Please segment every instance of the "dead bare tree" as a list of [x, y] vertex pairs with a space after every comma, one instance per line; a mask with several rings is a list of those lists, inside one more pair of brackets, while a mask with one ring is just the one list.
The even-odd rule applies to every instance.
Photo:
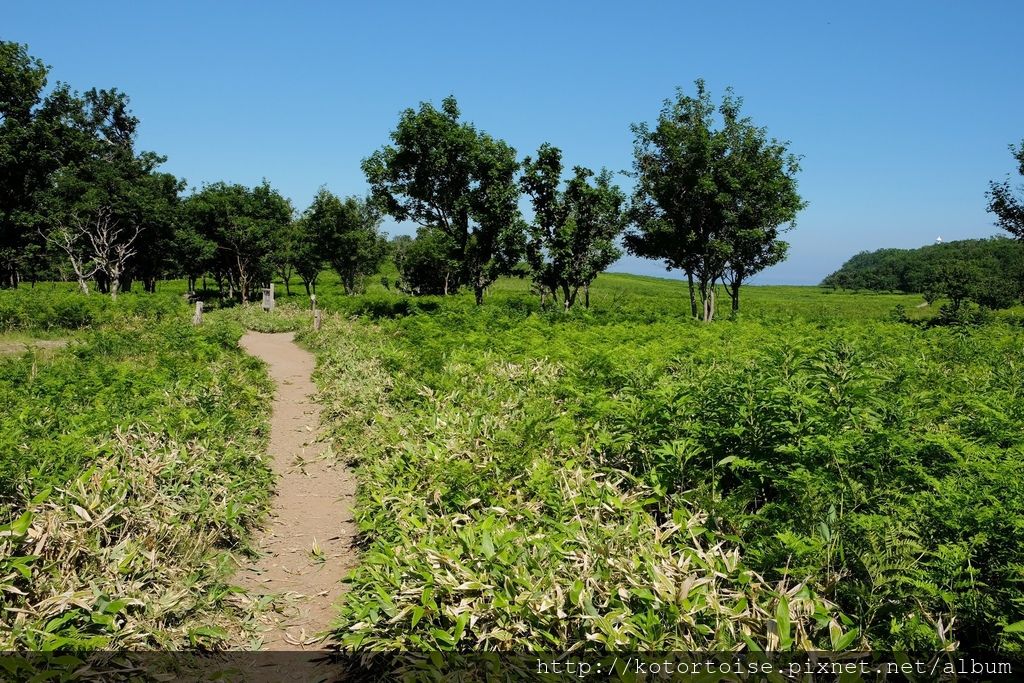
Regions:
[[121, 278], [126, 271], [128, 262], [136, 253], [133, 245], [141, 230], [136, 226], [131, 234], [121, 229], [111, 210], [107, 207], [102, 207], [86, 217], [73, 213], [67, 222], [61, 221], [50, 233], [39, 232], [46, 240], [66, 254], [78, 281], [82, 294], [89, 294], [88, 280], [100, 272], [109, 280], [110, 298], [116, 298], [120, 287]]
[[74, 214], [67, 223], [61, 222], [52, 230], [48, 233], [39, 231], [46, 241], [58, 248], [66, 254], [77, 279], [80, 290], [85, 295], [89, 294], [88, 280], [98, 272], [99, 268], [88, 249], [87, 238], [89, 230], [87, 221]]
[[120, 286], [121, 276], [125, 273], [128, 261], [138, 252], [132, 247], [140, 232], [140, 228], [136, 225], [130, 237], [124, 238], [128, 233], [120, 228], [117, 220], [108, 207], [101, 207], [96, 213], [94, 220], [90, 222], [87, 234], [92, 246], [93, 258], [98, 270], [106, 275], [109, 281], [111, 299], [116, 299]]

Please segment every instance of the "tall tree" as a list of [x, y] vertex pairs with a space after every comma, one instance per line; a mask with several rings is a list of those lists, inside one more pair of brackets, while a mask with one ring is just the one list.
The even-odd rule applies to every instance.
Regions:
[[290, 296], [290, 282], [295, 273], [296, 252], [300, 226], [297, 220], [281, 224], [271, 239], [272, 245], [270, 256], [270, 261], [276, 274], [281, 278], [285, 288], [286, 295]]
[[332, 267], [338, 274], [347, 294], [351, 295], [364, 290], [366, 277], [375, 274], [387, 255], [387, 238], [380, 232], [381, 214], [371, 201], [356, 197], [347, 197], [340, 204], [340, 212], [333, 231], [328, 234], [328, 259]]
[[[355, 197], [340, 198], [321, 187], [303, 218], [310, 251], [318, 251], [315, 245], [319, 243], [320, 258], [327, 261], [337, 273], [347, 293], [351, 295], [361, 291], [366, 277], [376, 272], [386, 256], [387, 250], [387, 240], [379, 231], [381, 220], [380, 212], [371, 201]], [[312, 261], [306, 271], [312, 276], [313, 265]], [[306, 254], [305, 258], [314, 261], [313, 254]]]
[[432, 227], [419, 227], [415, 239], [404, 235], [396, 237], [392, 244], [393, 259], [399, 273], [398, 288], [407, 293], [418, 295], [440, 294], [445, 295], [456, 292], [462, 284], [459, 275], [461, 265], [456, 245], [449, 235], [443, 231]]
[[219, 182], [205, 186], [187, 199], [187, 214], [196, 231], [216, 245], [218, 263], [213, 267], [222, 269], [222, 275], [237, 284], [242, 303], [248, 303], [254, 284], [269, 281], [272, 270], [271, 255], [274, 237], [292, 218], [291, 203], [265, 182], [253, 188]]
[[[1024, 185], [1019, 185], [1015, 189], [1008, 178], [1001, 182], [992, 181], [987, 195], [989, 200], [988, 210], [996, 215], [998, 225], [1019, 239], [1024, 240], [1024, 193]], [[1010, 150], [1018, 164], [1018, 173], [1024, 177], [1024, 140], [1019, 146], [1011, 145]]]
[[50, 186], [53, 174], [66, 163], [78, 147], [70, 140], [80, 119], [81, 103], [66, 85], [60, 83], [44, 98], [49, 67], [28, 53], [28, 46], [0, 40], [0, 287], [16, 286], [21, 278], [39, 265], [45, 244], [44, 236], [54, 224], [45, 225], [41, 196]]
[[[795, 192], [796, 159], [786, 153], [787, 144], [767, 139], [764, 131], [739, 115], [742, 102], [729, 91], [716, 108], [702, 80], [698, 80], [693, 98], [679, 90], [675, 99], [666, 101], [655, 127], [637, 123], [632, 127], [635, 137], [635, 187], [631, 216], [636, 229], [625, 237], [627, 248], [636, 255], [664, 260], [669, 269], [681, 269], [687, 274], [692, 314], [709, 322], [715, 315], [715, 284], [729, 268], [737, 307], [739, 287], [747, 276], [784, 255], [783, 247], [775, 243], [779, 225], [791, 218], [802, 204]], [[771, 192], [772, 188], [787, 190], [781, 195]]]
[[482, 303], [484, 291], [499, 275], [510, 270], [518, 260], [523, 248], [523, 224], [518, 208], [519, 191], [514, 177], [518, 167], [515, 150], [505, 143], [477, 130], [473, 125], [462, 121], [456, 100], [449, 95], [439, 110], [429, 103], [421, 103], [419, 110], [405, 109], [391, 137], [393, 144], [382, 148], [363, 161], [362, 165], [375, 198], [396, 220], [411, 220], [422, 226], [436, 227], [447, 234], [457, 247], [465, 280], [473, 287], [477, 303]]
[[53, 174], [47, 190], [41, 194], [47, 221], [65, 224], [79, 222], [71, 216], [79, 216], [90, 227], [90, 240], [95, 249], [96, 277], [100, 290], [116, 295], [119, 290], [129, 288], [134, 278], [142, 279], [147, 291], [154, 291], [157, 280], [168, 267], [174, 233], [179, 192], [185, 184], [172, 175], [155, 170], [166, 158], [150, 152], [135, 153], [134, 144], [139, 120], [130, 113], [128, 96], [118, 91], [93, 89], [83, 95], [65, 94], [75, 103], [67, 119], [70, 131], [65, 134], [65, 156], [63, 165]]
[[311, 221], [307, 210], [294, 224], [295, 227], [291, 252], [291, 261], [295, 271], [303, 283], [307, 295], [316, 295], [316, 282], [324, 266], [326, 255], [326, 248], [325, 237], [318, 231], [319, 226]]
[[171, 253], [176, 269], [187, 277], [187, 291], [191, 294], [196, 294], [198, 279], [215, 268], [214, 263], [217, 250], [217, 244], [201, 231], [201, 226], [191, 219], [190, 210], [192, 203], [187, 199], [182, 202], [179, 220], [176, 225], [171, 249]]
[[611, 182], [612, 175], [605, 169], [590, 182], [595, 173], [578, 165], [565, 189], [561, 190], [563, 169], [560, 149], [544, 143], [539, 149], [536, 160], [526, 157], [523, 164], [522, 189], [531, 197], [535, 218], [527, 229], [526, 257], [535, 282], [542, 291], [547, 290], [555, 302], [560, 291], [565, 311], [573, 306], [582, 287], [586, 292], [594, 278], [622, 254], [614, 243], [625, 227], [625, 194]]
[[784, 260], [790, 246], [778, 236], [793, 227], [797, 213], [807, 205], [798, 194], [796, 176], [799, 171], [799, 158], [787, 152], [787, 145], [769, 137], [765, 128], [755, 126], [749, 118], [739, 118], [742, 100], [727, 95], [720, 110], [724, 119], [722, 131], [726, 136], [729, 146], [724, 162], [723, 180], [727, 183], [728, 193], [725, 197], [727, 204], [725, 215], [728, 256], [722, 276], [734, 312], [739, 310], [741, 286], [749, 277]]
[[185, 181], [169, 173], [159, 172], [154, 169], [143, 174], [137, 179], [133, 192], [133, 217], [140, 229], [136, 255], [131, 264], [132, 276], [142, 282], [146, 292], [155, 292], [157, 280], [172, 274], [178, 276], [187, 265], [175, 259], [181, 206], [181, 194], [185, 188]]

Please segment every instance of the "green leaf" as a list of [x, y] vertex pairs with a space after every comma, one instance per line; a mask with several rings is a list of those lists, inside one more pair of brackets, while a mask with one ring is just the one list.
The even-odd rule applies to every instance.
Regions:
[[776, 623], [779, 631], [780, 645], [781, 649], [788, 649], [792, 644], [791, 626], [788, 601], [785, 596], [781, 596], [776, 611]]
[[466, 611], [459, 616], [454, 629], [454, 642], [457, 642], [461, 640], [466, 626], [468, 624], [470, 617], [470, 612]]
[[13, 535], [18, 536], [24, 536], [30, 527], [33, 515], [30, 511], [25, 511], [19, 518], [12, 523], [11, 528]]
[[495, 554], [495, 550], [493, 541], [489, 532], [485, 531], [482, 536], [481, 546], [485, 559], [491, 559]]
[[1006, 626], [1003, 630], [1004, 633], [1019, 633], [1024, 632], [1024, 620], [1022, 620]]

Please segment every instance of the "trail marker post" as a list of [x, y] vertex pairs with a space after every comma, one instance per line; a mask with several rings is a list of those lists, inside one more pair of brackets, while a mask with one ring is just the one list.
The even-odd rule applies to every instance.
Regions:
[[203, 301], [195, 301], [195, 311], [192, 320], [192, 324], [197, 326], [202, 323], [203, 311]]
[[263, 299], [262, 306], [263, 310], [269, 312], [273, 310], [275, 306], [274, 289], [274, 285], [272, 282], [269, 287], [263, 289]]
[[316, 298], [316, 294], [311, 294], [310, 299], [312, 304], [313, 316], [313, 327], [316, 332], [320, 330], [322, 321], [321, 312], [317, 307]]

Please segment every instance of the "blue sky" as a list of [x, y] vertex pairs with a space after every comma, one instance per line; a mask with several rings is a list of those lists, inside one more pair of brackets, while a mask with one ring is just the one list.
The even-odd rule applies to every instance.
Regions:
[[[456, 94], [466, 118], [528, 155], [546, 141], [563, 148], [567, 163], [622, 170], [631, 166], [630, 122], [654, 120], [663, 99], [702, 76], [716, 97], [730, 84], [745, 99], [745, 111], [804, 157], [799, 189], [809, 204], [790, 235], [791, 259], [760, 276], [759, 283], [814, 284], [856, 251], [996, 234], [983, 197], [989, 180], [1014, 170], [1006, 145], [1024, 138], [1024, 53], [1020, 41], [1024, 2], [732, 3], [720, 7], [686, 2], [489, 3], [189, 2], [7, 2], [0, 7], [0, 38], [28, 43], [31, 51], [53, 67], [51, 77], [82, 89], [115, 86], [128, 93], [141, 122], [140, 146], [169, 156], [165, 169], [195, 184], [217, 180], [254, 184], [265, 177], [302, 209], [321, 184], [341, 195], [366, 192], [359, 161], [385, 142], [402, 108]], [[613, 270], [663, 275], [661, 264], [626, 257]], [[389, 233], [409, 231], [389, 223]]]

